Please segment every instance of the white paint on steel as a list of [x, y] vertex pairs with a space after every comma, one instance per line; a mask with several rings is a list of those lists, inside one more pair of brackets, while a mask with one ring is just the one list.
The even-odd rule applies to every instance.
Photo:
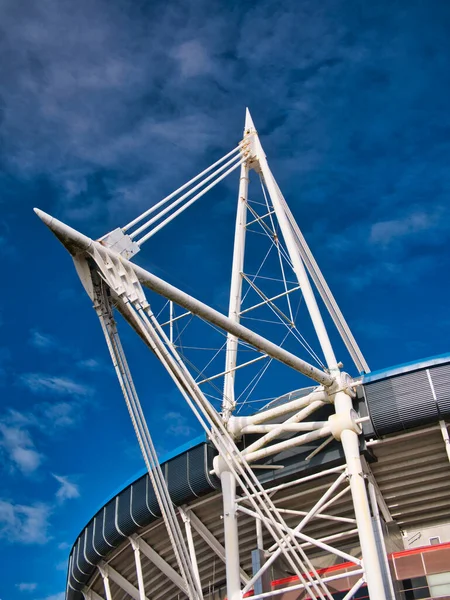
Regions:
[[369, 478], [368, 485], [368, 490], [370, 503], [373, 517], [377, 531], [380, 545], [382, 550], [382, 554], [385, 576], [387, 580], [391, 597], [387, 600], [396, 600], [389, 562], [384, 538], [384, 534], [378, 508], [377, 496], [375, 487], [373, 481]]
[[235, 499], [236, 495], [236, 481], [234, 474], [228, 471], [223, 471], [220, 477], [221, 481], [223, 504], [223, 515], [225, 546], [226, 572], [227, 596], [228, 600], [242, 600], [240, 581], [240, 567], [239, 544], [239, 539]]
[[134, 535], [129, 538], [134, 549], [136, 548], [158, 569], [167, 576], [169, 580], [173, 582], [183, 593], [187, 594], [187, 589], [185, 583], [182, 578], [173, 568], [169, 563], [165, 560], [144, 540], [135, 535]]
[[[348, 475], [362, 551], [369, 593], [378, 600], [385, 600], [381, 576], [380, 560], [375, 543], [359, 450], [358, 436], [348, 418], [353, 403], [345, 390], [349, 384], [340, 373], [305, 267], [312, 264], [301, 243], [301, 235], [270, 170], [248, 110], [246, 117], [246, 139], [232, 152], [129, 224], [125, 229], [132, 227], [236, 152], [241, 153], [132, 233], [136, 236], [231, 164], [230, 168], [139, 240], [141, 244], [241, 164], [241, 173], [229, 318], [124, 258], [100, 242], [95, 242], [41, 211], [35, 211], [75, 257], [76, 266], [88, 294], [95, 298], [90, 271], [86, 256], [94, 260], [113, 296], [115, 305], [138, 332], [168, 371], [183, 396], [219, 452], [216, 471], [221, 476], [224, 507], [225, 557], [227, 570], [227, 590], [229, 600], [241, 600], [242, 596], [280, 554], [295, 574], [303, 581], [313, 599], [333, 598], [325, 583], [334, 578], [320, 578], [296, 537], [325, 549], [331, 549], [326, 543], [307, 537], [301, 531], [310, 520], [347, 491], [336, 491]], [[326, 389], [317, 390], [307, 399], [299, 399], [295, 414], [280, 425], [266, 422], [286, 408], [269, 409], [264, 416], [244, 424], [250, 427], [266, 423], [267, 433], [241, 453], [235, 445], [221, 418], [209, 403], [183, 362], [173, 343], [173, 335], [168, 338], [147, 303], [141, 284], [227, 332], [231, 359], [227, 359], [225, 371], [224, 418], [228, 420], [234, 407], [234, 376], [237, 366], [236, 355], [238, 338], [323, 385]], [[324, 372], [245, 327], [239, 324], [245, 233], [248, 166], [262, 172], [273, 208], [268, 214], [275, 213], [295, 272], [330, 372]], [[281, 514], [248, 465], [248, 461], [330, 434], [329, 424], [267, 448], [267, 444], [329, 401], [334, 402], [336, 414], [340, 419], [332, 432], [342, 443], [346, 459], [346, 469], [328, 489], [294, 529], [288, 528]], [[111, 314], [106, 323], [104, 309], [111, 310], [110, 299], [105, 305], [97, 304], [99, 315], [136, 432], [144, 454], [182, 576], [178, 576], [190, 598], [202, 598], [197, 574], [179, 527], [151, 440]], [[242, 575], [239, 563], [239, 540], [236, 517], [236, 483], [251, 508], [241, 507], [264, 524], [275, 542], [269, 549], [273, 554], [259, 571], [240, 590]], [[143, 580], [138, 590], [109, 565], [100, 565], [100, 569], [136, 600], [143, 600]], [[145, 553], [143, 540], [134, 541], [136, 554]], [[356, 565], [360, 560], [347, 555]], [[310, 274], [316, 282], [319, 275]]]
[[445, 446], [447, 455], [450, 462], [450, 438], [447, 427], [446, 422], [443, 419], [439, 422]]
[[[222, 544], [218, 541], [204, 524], [193, 511], [189, 509], [187, 512], [191, 521], [192, 526], [218, 557], [225, 563], [226, 559], [225, 549]], [[240, 567], [240, 579], [245, 585], [250, 579], [246, 572]]]
[[[247, 198], [249, 170], [246, 162], [241, 167], [236, 219], [235, 229], [233, 257], [228, 317], [234, 322], [239, 323], [240, 319], [240, 315], [242, 294], [242, 274], [244, 267], [244, 263], [246, 228], [246, 220], [247, 210], [246, 206]], [[238, 338], [232, 334], [228, 333], [226, 349], [224, 388], [222, 408], [223, 415], [225, 422], [228, 420], [236, 405], [235, 394], [235, 371], [237, 363], [238, 342]]]
[[176, 190], [133, 220], [121, 229], [125, 231], [133, 227], [143, 219], [157, 210], [167, 202], [173, 198], [196, 181], [205, 175], [220, 164], [225, 160], [240, 150], [240, 144], [238, 146], [200, 173]]
[[145, 589], [142, 570], [142, 565], [141, 561], [140, 550], [138, 542], [131, 536], [129, 539], [133, 550], [135, 562], [136, 572], [137, 577], [140, 600], [145, 600], [146, 596], [145, 595]]
[[306, 376], [326, 386], [334, 386], [334, 378], [280, 347], [245, 327], [230, 320], [229, 318], [142, 268], [127, 261], [118, 255], [46, 213], [38, 209], [34, 209], [36, 213], [41, 219], [55, 234], [71, 253], [76, 254], [83, 251], [88, 251], [91, 255], [95, 250], [106, 258], [110, 258], [123, 265], [129, 266], [135, 273], [142, 285], [182, 306], [187, 310], [237, 337], [272, 357], [300, 372]]
[[[108, 598], [107, 586], [109, 589], [109, 578], [113, 581], [124, 591], [135, 600], [140, 600], [140, 594], [138, 589], [132, 584], [121, 574], [112, 567], [106, 564], [98, 565], [98, 568], [101, 574], [105, 583], [105, 591], [107, 595], [107, 600], [113, 600]], [[145, 600], [149, 600], [146, 596]]]

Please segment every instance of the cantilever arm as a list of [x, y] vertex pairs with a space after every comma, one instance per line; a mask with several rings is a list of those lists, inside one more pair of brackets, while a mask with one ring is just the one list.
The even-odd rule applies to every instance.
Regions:
[[35, 209], [36, 213], [51, 230], [72, 255], [85, 252], [92, 254], [94, 249], [113, 262], [122, 262], [132, 269], [142, 285], [183, 307], [187, 310], [244, 341], [261, 351], [323, 385], [327, 387], [332, 386], [335, 380], [331, 375], [317, 368], [242, 325], [235, 322], [206, 304], [200, 301], [139, 266], [132, 263], [110, 249], [84, 235], [39, 209]]

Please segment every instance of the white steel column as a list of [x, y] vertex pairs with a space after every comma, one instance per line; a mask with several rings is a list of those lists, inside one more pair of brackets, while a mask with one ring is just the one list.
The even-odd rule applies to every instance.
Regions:
[[381, 546], [383, 553], [383, 560], [385, 568], [385, 572], [392, 600], [395, 600], [395, 594], [389, 562], [384, 538], [384, 534], [378, 506], [376, 490], [375, 486], [372, 480], [369, 477], [368, 484], [368, 488], [369, 496], [373, 517], [375, 521]]
[[336, 358], [330, 341], [315, 297], [302, 259], [298, 251], [290, 224], [280, 200], [276, 184], [269, 167], [264, 152], [256, 134], [256, 150], [259, 163], [264, 179], [289, 255], [315, 330], [327, 364], [328, 368], [332, 370], [336, 370]]
[[[223, 471], [220, 476], [222, 489], [226, 574], [227, 596], [228, 600], [241, 600], [239, 544], [236, 508], [236, 478], [230, 471]], [[236, 323], [240, 322], [240, 317], [242, 293], [242, 276], [244, 264], [247, 212], [247, 202], [249, 169], [246, 161], [241, 166], [236, 219], [229, 305], [229, 319]], [[225, 423], [229, 420], [236, 404], [235, 395], [235, 376], [237, 363], [238, 337], [228, 332], [226, 348], [224, 387], [222, 407], [222, 417]], [[244, 131], [244, 143], [249, 134], [252, 123], [247, 110]]]
[[[212, 534], [209, 530], [193, 511], [189, 509], [188, 512], [192, 526], [196, 531], [219, 558], [226, 564], [226, 554], [225, 549], [222, 545]], [[241, 567], [240, 572], [240, 576], [241, 582], [245, 585], [251, 579]]]
[[[237, 212], [236, 217], [233, 258], [230, 290], [229, 311], [228, 317], [238, 324], [240, 320], [240, 315], [242, 292], [242, 275], [244, 263], [247, 211], [246, 205], [248, 191], [249, 169], [246, 161], [241, 165]], [[225, 374], [224, 381], [224, 394], [222, 406], [222, 413], [224, 421], [227, 422], [235, 406], [235, 392], [234, 388], [235, 376], [235, 370], [237, 363], [238, 339], [235, 335], [228, 333], [226, 348]], [[248, 124], [246, 119], [244, 134], [244, 141], [248, 132]]]
[[136, 570], [140, 600], [145, 600], [145, 590], [142, 570], [142, 566], [139, 545], [131, 536], [130, 538], [130, 542], [134, 552]]
[[[349, 429], [344, 429], [341, 433], [341, 441], [345, 455], [349, 478], [349, 482], [358, 530], [359, 539], [361, 547], [363, 562], [368, 589], [371, 598], [378, 600], [387, 600], [384, 588], [380, 563], [381, 559], [377, 547], [370, 512], [360, 454], [358, 434]], [[344, 392], [338, 392], [335, 397], [335, 406], [336, 414], [346, 415], [352, 408], [351, 398]]]
[[98, 566], [98, 569], [102, 578], [105, 592], [106, 600], [112, 600], [112, 596], [109, 582], [109, 578], [107, 572], [100, 566]]
[[[335, 410], [336, 414], [342, 416], [343, 428], [340, 437], [346, 459], [354, 508], [359, 534], [365, 572], [369, 593], [373, 599], [386, 600], [379, 555], [373, 530], [367, 494], [359, 449], [359, 441], [357, 433], [348, 428], [348, 417], [353, 407], [351, 397], [344, 392], [337, 392], [334, 397]], [[340, 384], [339, 370], [334, 352], [327, 332], [302, 259], [296, 245], [292, 229], [280, 199], [277, 186], [268, 164], [257, 134], [255, 134], [255, 150], [268, 192], [272, 202], [285, 243], [314, 327], [328, 367], [336, 379], [336, 384]]]
[[236, 481], [234, 475], [228, 471], [223, 471], [220, 476], [222, 489], [223, 503], [223, 508], [224, 512], [223, 516], [225, 545], [225, 553], [227, 596], [227, 600], [242, 600], [240, 581], [240, 568], [239, 545], [236, 504]]
[[179, 507], [179, 511], [182, 517], [185, 527], [186, 536], [192, 565], [193, 571], [197, 581], [198, 589], [202, 589], [197, 560], [190, 519], [190, 515], [186, 511]]
[[439, 423], [440, 425], [441, 431], [444, 441], [448, 458], [450, 462], [450, 438], [445, 420], [441, 420]]

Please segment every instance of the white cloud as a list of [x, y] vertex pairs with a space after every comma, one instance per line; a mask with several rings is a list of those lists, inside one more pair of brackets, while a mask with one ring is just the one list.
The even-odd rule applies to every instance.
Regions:
[[21, 430], [35, 428], [46, 434], [52, 433], [61, 428], [74, 426], [79, 420], [80, 414], [80, 404], [72, 399], [71, 402], [62, 401], [50, 403], [46, 402], [35, 404], [32, 412], [21, 412], [10, 408], [0, 421], [1, 423], [10, 428], [16, 428]]
[[92, 388], [85, 384], [79, 383], [67, 377], [61, 377], [43, 374], [41, 373], [28, 373], [22, 375], [20, 378], [20, 383], [26, 387], [32, 392], [38, 394], [47, 393], [49, 392], [58, 395], [65, 395], [79, 397], [84, 397], [91, 396], [93, 392]]
[[70, 548], [70, 544], [67, 542], [63, 542], [59, 543], [58, 546], [57, 546], [59, 550], [65, 550], [69, 548]]
[[173, 56], [177, 59], [182, 77], [187, 78], [208, 74], [213, 71], [213, 64], [203, 44], [197, 40], [192, 40], [183, 43], [174, 49]]
[[24, 591], [29, 592], [34, 591], [37, 587], [37, 583], [18, 583], [20, 584], [16, 584], [16, 586], [19, 590], [20, 591]]
[[46, 458], [44, 454], [38, 451], [34, 442], [31, 430], [35, 430], [44, 435], [51, 436], [68, 427], [73, 427], [78, 424], [83, 414], [79, 407], [83, 399], [73, 399], [69, 402], [63, 401], [51, 403], [45, 402], [36, 404], [32, 411], [26, 412], [10, 409], [0, 418], [0, 450], [4, 458], [9, 460], [11, 469], [18, 469], [25, 475], [32, 475], [42, 464]]
[[438, 209], [432, 212], [415, 211], [401, 218], [383, 221], [378, 222], [372, 225], [370, 235], [370, 242], [374, 244], [386, 247], [393, 243], [409, 236], [411, 236], [434, 229], [442, 222], [442, 210]]
[[57, 571], [67, 571], [68, 567], [68, 562], [67, 560], [63, 560], [63, 561], [58, 562], [55, 567]]
[[49, 540], [48, 532], [49, 526], [50, 507], [46, 504], [42, 503], [37, 503], [33, 505], [23, 505], [17, 504], [4, 500], [0, 500], [0, 537], [10, 542], [15, 542], [25, 544], [46, 544]]
[[61, 504], [65, 500], [77, 498], [80, 496], [79, 488], [75, 483], [71, 482], [67, 476], [61, 476], [54, 474], [51, 475], [60, 483], [60, 487], [56, 493], [56, 497]]
[[32, 439], [27, 431], [18, 427], [10, 426], [0, 422], [0, 446], [7, 455], [15, 467], [19, 469], [24, 475], [29, 475], [36, 471], [41, 464], [44, 456], [35, 449]]
[[182, 437], [186, 437], [190, 436], [195, 432], [194, 428], [189, 425], [187, 418], [180, 413], [176, 411], [172, 411], [165, 414], [163, 418], [168, 424], [167, 432], [176, 436]]
[[30, 332], [30, 344], [36, 348], [40, 350], [49, 350], [55, 347], [57, 344], [56, 340], [52, 336], [43, 333], [35, 329]]
[[79, 422], [80, 416], [80, 405], [72, 402], [70, 403], [66, 402], [48, 403], [44, 403], [37, 408], [37, 411], [41, 420], [41, 428], [44, 427], [49, 428], [52, 430], [73, 426]]
[[87, 359], [86, 359], [78, 361], [77, 366], [79, 368], [91, 371], [98, 371], [103, 369], [104, 367], [102, 363], [95, 359], [91, 358]]
[[59, 593], [47, 596], [44, 600], [65, 600], [65, 592], [61, 592]]

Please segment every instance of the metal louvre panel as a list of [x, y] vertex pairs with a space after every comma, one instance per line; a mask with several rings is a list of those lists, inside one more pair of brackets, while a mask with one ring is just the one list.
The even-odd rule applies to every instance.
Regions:
[[95, 520], [91, 521], [86, 529], [85, 555], [86, 558], [89, 563], [95, 564], [98, 562], [99, 556], [95, 551], [93, 544], [94, 525], [94, 521]]
[[155, 518], [161, 517], [161, 513], [159, 507], [154, 490], [150, 481], [149, 475], [146, 475], [145, 480], [146, 478], [146, 504], [148, 509]]
[[394, 393], [391, 379], [387, 379], [364, 385], [370, 415], [373, 426], [378, 436], [397, 431], [402, 428], [397, 425], [401, 422], [397, 406], [393, 399]]
[[218, 480], [214, 475], [210, 475], [209, 471], [213, 468], [212, 463], [215, 452], [209, 445], [205, 444], [192, 449], [189, 453], [189, 464], [188, 476], [190, 488], [194, 491], [197, 496], [217, 488], [221, 485]]
[[70, 572], [70, 576], [71, 586], [76, 590], [81, 590], [85, 582], [83, 579], [84, 575], [80, 573], [78, 568], [76, 566], [76, 561], [78, 549], [78, 543], [73, 549], [71, 557]]
[[366, 384], [365, 391], [373, 424], [378, 436], [392, 433], [435, 422], [439, 419], [438, 409], [430, 386], [426, 370], [415, 371]]
[[94, 527], [93, 542], [94, 550], [100, 555], [105, 557], [110, 550], [112, 548], [108, 545], [103, 536], [103, 531], [104, 513], [105, 509], [104, 508], [94, 517]]
[[118, 502], [117, 507], [117, 519], [116, 519], [118, 528], [122, 534], [128, 536], [136, 530], [136, 525], [132, 518], [131, 513], [131, 486], [121, 492], [117, 498]]
[[147, 475], [132, 484], [131, 515], [135, 523], [142, 527], [148, 525], [156, 516], [148, 509], [146, 501], [146, 492], [148, 475]]
[[[128, 536], [161, 517], [155, 494], [148, 473], [126, 488], [102, 508], [79, 537], [72, 550], [72, 571], [69, 575], [68, 595], [74, 600], [81, 600], [80, 591], [95, 571], [95, 565], [123, 542]], [[168, 481], [170, 493], [175, 504], [184, 504], [219, 487], [219, 483], [216, 477], [209, 474], [215, 451], [205, 442], [164, 463], [163, 470]], [[72, 587], [76, 592], [70, 591]], [[86, 546], [84, 543], [86, 534]]]
[[425, 370], [421, 370], [394, 378], [393, 386], [394, 392], [394, 397], [398, 406], [404, 429], [408, 429], [414, 427], [431, 423], [436, 422], [439, 417], [437, 406], [433, 396], [432, 390]]
[[104, 533], [105, 540], [113, 547], [117, 546], [117, 545], [126, 538], [116, 529], [116, 497], [105, 506]]
[[435, 392], [440, 415], [441, 418], [450, 418], [450, 363], [442, 366], [430, 368], [429, 371]]
[[188, 452], [176, 457], [166, 463], [166, 470], [165, 475], [170, 495], [174, 503], [177, 504], [191, 500], [197, 496], [193, 493], [188, 481], [188, 456], [189, 452]]
[[213, 469], [213, 460], [216, 454], [215, 448], [211, 444], [206, 444], [204, 450], [204, 473], [206, 480], [212, 489], [220, 489], [220, 481], [215, 474], [211, 474], [211, 470]]
[[72, 567], [72, 577], [75, 579], [73, 587], [77, 589], [82, 589], [83, 586], [89, 579], [92, 567], [86, 562], [83, 556], [83, 547], [84, 539], [83, 534], [78, 540], [75, 550], [73, 554]]

